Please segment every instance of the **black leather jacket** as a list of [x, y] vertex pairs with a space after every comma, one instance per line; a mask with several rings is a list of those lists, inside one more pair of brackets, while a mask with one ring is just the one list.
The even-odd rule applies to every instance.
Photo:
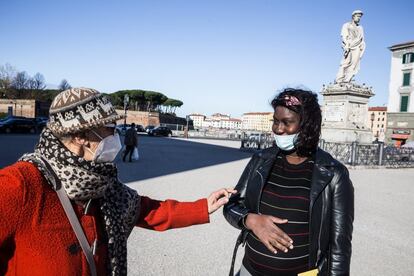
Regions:
[[[317, 267], [320, 275], [350, 275], [351, 246], [354, 212], [354, 190], [346, 167], [333, 158], [330, 154], [320, 149], [316, 152], [310, 193], [309, 252], [309, 268]], [[236, 187], [238, 193], [232, 196], [229, 201], [224, 207], [223, 211], [226, 219], [231, 225], [242, 230], [236, 244], [230, 274], [233, 273], [234, 260], [239, 244], [244, 243], [249, 230], [244, 227], [242, 221], [248, 213], [258, 213], [259, 204], [263, 187], [271, 170], [279, 150], [277, 147], [272, 147], [255, 154], [246, 167]]]

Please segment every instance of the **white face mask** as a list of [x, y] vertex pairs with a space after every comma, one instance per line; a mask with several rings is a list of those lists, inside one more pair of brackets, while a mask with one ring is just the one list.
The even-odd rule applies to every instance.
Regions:
[[[122, 147], [118, 133], [113, 134], [115, 135], [110, 135], [104, 138], [103, 138], [98, 134], [94, 131], [92, 130], [93, 133], [100, 138], [101, 138], [101, 140], [96, 149], [94, 153], [91, 151], [93, 154], [93, 161], [97, 162], [98, 163], [102, 163], [113, 162]], [[90, 151], [88, 148], [87, 149]]]
[[287, 151], [294, 149], [297, 138], [299, 133], [295, 133], [297, 134], [287, 135], [280, 135], [274, 134], [274, 138], [277, 146], [282, 150]]

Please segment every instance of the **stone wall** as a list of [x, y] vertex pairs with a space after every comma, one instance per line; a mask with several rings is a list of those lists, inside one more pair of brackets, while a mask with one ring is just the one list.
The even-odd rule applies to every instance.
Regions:
[[[160, 117], [158, 112], [154, 112], [134, 111], [129, 111], [128, 109], [127, 114], [126, 123], [129, 124], [133, 123], [141, 125], [145, 127], [149, 125], [153, 125], [156, 126], [160, 125]], [[116, 111], [120, 114], [125, 114], [125, 112], [126, 111], [117, 109]], [[122, 124], [124, 123], [124, 119], [117, 121], [118, 124]]]
[[34, 118], [36, 115], [36, 101], [34, 100], [25, 100], [15, 99], [17, 100], [9, 99], [0, 99], [0, 113], [8, 113], [9, 111], [9, 106], [12, 110], [12, 114], [10, 115], [27, 117]]

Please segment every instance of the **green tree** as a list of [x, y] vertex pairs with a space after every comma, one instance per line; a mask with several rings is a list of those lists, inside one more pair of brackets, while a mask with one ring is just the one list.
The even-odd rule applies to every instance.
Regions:
[[123, 90], [117, 91], [108, 95], [115, 106], [119, 108], [123, 108], [123, 100], [125, 95], [128, 94], [129, 98], [129, 104], [128, 108], [131, 110], [149, 111], [154, 110], [162, 111], [162, 107], [165, 107], [165, 112], [168, 112], [170, 108], [171, 110], [184, 104], [180, 101], [172, 99], [169, 101], [170, 99], [162, 93], [154, 91], [151, 91], [136, 89], [132, 90]]
[[147, 102], [147, 110], [149, 111], [153, 110], [158, 109], [158, 105], [159, 106], [165, 102], [168, 98], [163, 94], [158, 92], [150, 91], [145, 91], [145, 98]]

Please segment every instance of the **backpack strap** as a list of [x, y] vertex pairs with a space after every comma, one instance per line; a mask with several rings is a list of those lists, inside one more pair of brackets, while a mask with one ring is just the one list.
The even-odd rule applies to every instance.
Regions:
[[82, 249], [88, 263], [90, 270], [92, 276], [97, 276], [96, 265], [93, 257], [96, 244], [96, 240], [91, 248], [78, 219], [75, 213], [72, 205], [66, 193], [63, 188], [59, 179], [48, 162], [43, 158], [41, 158], [44, 164], [47, 169], [52, 175], [54, 179], [51, 181], [55, 181], [55, 187], [58, 187], [56, 191], [59, 199], [73, 229]]
[[242, 230], [237, 239], [236, 242], [233, 253], [231, 265], [229, 273], [229, 276], [234, 276], [234, 266], [237, 254], [238, 249], [240, 245], [246, 241], [247, 236], [249, 232], [250, 231]]

